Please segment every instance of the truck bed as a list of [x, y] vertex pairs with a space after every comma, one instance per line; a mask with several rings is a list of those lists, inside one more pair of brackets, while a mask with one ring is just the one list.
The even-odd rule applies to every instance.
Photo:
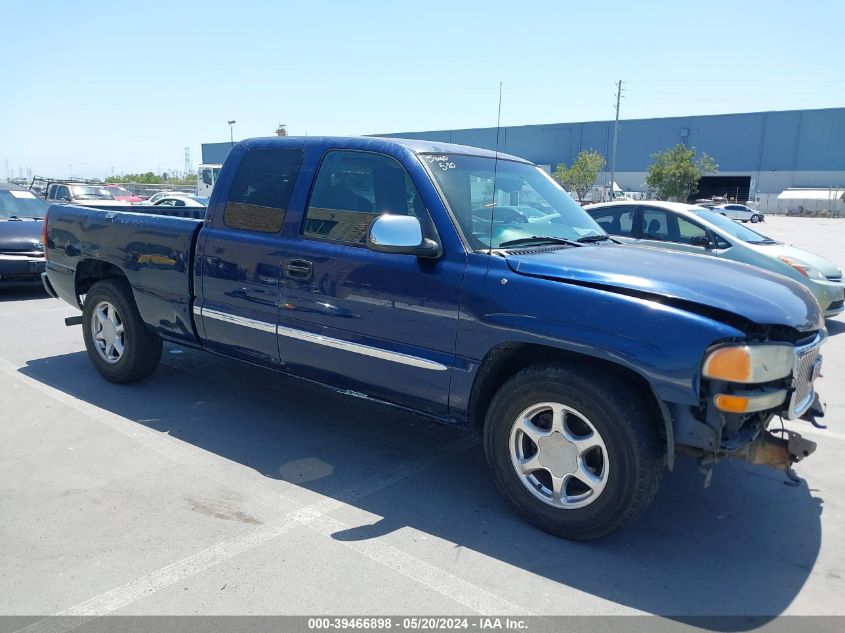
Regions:
[[89, 269], [104, 262], [116, 268], [131, 284], [139, 310], [145, 322], [154, 327], [165, 338], [194, 343], [196, 338], [191, 311], [193, 258], [197, 235], [202, 224], [200, 219], [169, 216], [173, 209], [162, 210], [167, 214], [151, 214], [148, 208], [140, 212], [126, 208], [115, 210], [68, 205], [52, 205], [48, 211], [48, 241], [50, 279], [57, 295], [79, 306], [77, 296], [82, 293]]

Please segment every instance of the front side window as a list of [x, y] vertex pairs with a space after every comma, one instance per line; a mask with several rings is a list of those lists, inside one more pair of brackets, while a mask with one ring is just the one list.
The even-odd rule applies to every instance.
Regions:
[[439, 186], [469, 246], [476, 250], [500, 247], [503, 243], [540, 236], [574, 239], [605, 235], [601, 227], [555, 182], [541, 169], [531, 164], [472, 155], [422, 154], [420, 158]]
[[692, 244], [692, 237], [702, 237], [707, 238], [707, 231], [702, 227], [681, 217], [677, 217], [678, 231], [678, 235], [676, 241], [687, 244]]
[[303, 159], [302, 151], [297, 149], [256, 149], [250, 151], [243, 157], [234, 178], [224, 210], [223, 219], [225, 225], [231, 228], [267, 233], [277, 233], [281, 230], [289, 200]]
[[346, 151], [329, 151], [323, 160], [316, 179], [302, 229], [302, 234], [306, 237], [355, 244], [365, 244], [369, 227], [375, 218], [383, 214], [415, 215], [420, 221], [425, 232], [430, 232], [430, 218], [417, 190], [406, 171], [398, 161], [385, 155], [366, 152]]

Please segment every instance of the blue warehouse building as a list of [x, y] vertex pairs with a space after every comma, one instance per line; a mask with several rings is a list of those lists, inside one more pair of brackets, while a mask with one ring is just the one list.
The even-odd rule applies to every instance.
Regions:
[[[774, 197], [785, 189], [793, 187], [824, 188], [845, 186], [845, 108], [820, 109], [624, 120], [619, 125], [615, 180], [624, 191], [645, 191], [644, 181], [653, 153], [681, 143], [711, 155], [719, 165], [718, 173], [701, 179], [700, 196], [725, 195], [743, 200]], [[596, 121], [502, 127], [499, 134], [499, 150], [520, 156], [553, 170], [558, 163], [571, 164], [580, 151], [592, 149], [607, 157], [609, 171], [614, 121]], [[496, 127], [484, 128], [387, 133], [379, 136], [425, 139], [496, 149]], [[229, 142], [202, 145], [203, 163], [222, 162], [230, 148]], [[609, 174], [601, 174], [598, 182], [607, 183]]]

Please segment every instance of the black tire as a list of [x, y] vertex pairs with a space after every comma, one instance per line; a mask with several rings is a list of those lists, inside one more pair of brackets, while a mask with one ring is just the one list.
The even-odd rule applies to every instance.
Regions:
[[[658, 488], [663, 468], [663, 448], [658, 430], [660, 422], [644, 399], [624, 380], [571, 364], [531, 366], [517, 373], [503, 384], [492, 399], [486, 415], [483, 437], [486, 459], [497, 487], [508, 501], [528, 522], [545, 531], [564, 538], [583, 540], [599, 538], [617, 530], [639, 517], [652, 500]], [[584, 414], [599, 433], [604, 442], [610, 466], [604, 490], [585, 507], [567, 509], [555, 507], [539, 499], [526, 487], [511, 461], [510, 444], [511, 430], [518, 416], [531, 405], [548, 401], [562, 403]]]
[[752, 223], [758, 223], [760, 220], [760, 216], [757, 214], [753, 214], [750, 219]]
[[[95, 283], [87, 293], [83, 306], [83, 336], [89, 357], [96, 370], [107, 380], [117, 383], [130, 383], [140, 381], [154, 372], [160, 361], [162, 350], [162, 340], [158, 335], [150, 331], [140, 316], [128, 283], [120, 280], [108, 279]], [[96, 307], [106, 301], [115, 308], [123, 329], [123, 352], [115, 362], [110, 362], [105, 359], [95, 345], [92, 322], [98, 318], [94, 314]]]

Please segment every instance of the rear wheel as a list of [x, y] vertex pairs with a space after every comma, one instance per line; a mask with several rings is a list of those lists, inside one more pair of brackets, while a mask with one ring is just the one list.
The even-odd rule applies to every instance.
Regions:
[[162, 339], [149, 330], [140, 315], [127, 283], [116, 280], [104, 280], [97, 283], [87, 292], [83, 306], [83, 335], [89, 357], [97, 371], [107, 380], [118, 383], [128, 383], [138, 381], [150, 375], [158, 366], [162, 351]]
[[586, 377], [572, 365], [529, 366], [503, 384], [493, 399], [487, 413], [484, 430], [485, 453], [497, 486], [514, 508], [533, 525], [559, 536], [575, 539], [592, 539], [611, 533], [638, 517], [651, 501], [658, 487], [662, 471], [662, 450], [656, 422], [645, 402], [627, 383], [614, 377], [604, 378]]

